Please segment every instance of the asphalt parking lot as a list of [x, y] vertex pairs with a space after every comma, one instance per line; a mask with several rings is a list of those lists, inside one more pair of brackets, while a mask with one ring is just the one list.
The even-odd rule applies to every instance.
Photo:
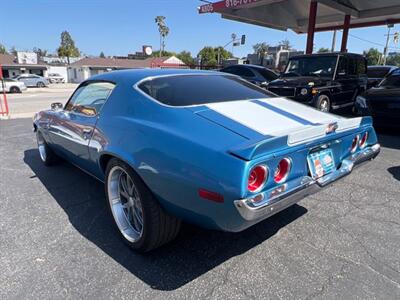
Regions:
[[400, 299], [400, 137], [392, 134], [380, 134], [379, 138], [383, 148], [377, 159], [355, 170], [340, 182], [243, 232], [235, 234], [204, 230], [187, 224], [175, 241], [149, 254], [139, 255], [129, 249], [118, 237], [106, 209], [103, 185], [65, 161], [51, 168], [43, 167], [38, 154], [30, 118], [0, 121], [0, 267], [0, 299], [56, 299], [60, 298], [183, 299], [291, 299]]

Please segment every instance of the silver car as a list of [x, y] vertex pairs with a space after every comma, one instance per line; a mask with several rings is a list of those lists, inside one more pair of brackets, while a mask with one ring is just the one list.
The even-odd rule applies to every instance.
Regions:
[[15, 79], [22, 82], [28, 87], [44, 87], [48, 86], [49, 83], [47, 79], [41, 76], [34, 74], [24, 74], [20, 75], [13, 78]]
[[[5, 92], [10, 93], [20, 93], [28, 88], [26, 86], [23, 82], [12, 79], [4, 79], [4, 88]], [[0, 81], [0, 92], [3, 92], [3, 84], [1, 80]]]
[[59, 74], [57, 73], [49, 73], [47, 78], [50, 83], [65, 83], [65, 78]]

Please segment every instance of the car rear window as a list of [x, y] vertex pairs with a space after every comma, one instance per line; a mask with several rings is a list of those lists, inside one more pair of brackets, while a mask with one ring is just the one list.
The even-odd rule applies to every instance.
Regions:
[[177, 75], [175, 76], [169, 76], [150, 79], [137, 86], [145, 93], [156, 100], [166, 105], [173, 106], [186, 106], [220, 102], [262, 98], [267, 98], [275, 95], [235, 76], [229, 75]]
[[388, 68], [368, 68], [367, 72], [367, 76], [370, 78], [382, 78], [386, 76], [390, 69]]

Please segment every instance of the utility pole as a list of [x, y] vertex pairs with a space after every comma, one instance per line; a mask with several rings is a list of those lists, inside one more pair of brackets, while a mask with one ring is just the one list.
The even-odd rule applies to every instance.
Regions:
[[336, 41], [336, 36], [337, 30], [334, 30], [333, 33], [333, 37], [332, 41], [331, 52], [334, 52], [335, 51]]
[[391, 28], [395, 25], [391, 24], [388, 24], [388, 32], [386, 36], [387, 36], [386, 43], [384, 50], [383, 59], [383, 65], [386, 65], [387, 54], [388, 52], [388, 48], [390, 36], [390, 32]]

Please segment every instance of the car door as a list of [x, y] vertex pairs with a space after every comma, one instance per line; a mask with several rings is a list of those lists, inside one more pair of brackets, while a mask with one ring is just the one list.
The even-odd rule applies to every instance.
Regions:
[[21, 76], [17, 78], [17, 80], [23, 82], [27, 87], [30, 86], [31, 86], [30, 81], [30, 76]]
[[85, 170], [91, 172], [95, 167], [89, 158], [89, 142], [93, 133], [102, 107], [111, 93], [115, 85], [113, 83], [104, 81], [87, 81], [79, 86], [67, 103], [64, 109], [56, 112], [49, 126], [49, 133], [51, 141], [53, 147], [70, 161]]
[[357, 77], [353, 72], [349, 72], [350, 68], [354, 65], [354, 62], [351, 62], [347, 56], [340, 56], [339, 59], [335, 77], [334, 82], [333, 104], [335, 106], [341, 106], [350, 103], [353, 99], [354, 90], [357, 82]]

